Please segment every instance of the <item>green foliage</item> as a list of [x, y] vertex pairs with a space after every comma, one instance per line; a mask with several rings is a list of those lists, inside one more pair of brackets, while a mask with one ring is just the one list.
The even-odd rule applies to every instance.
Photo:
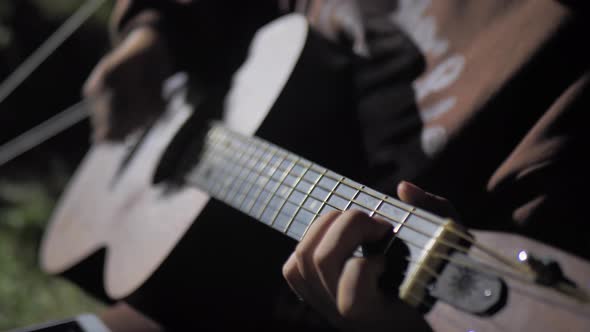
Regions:
[[[100, 304], [87, 296], [74, 286], [66, 281], [44, 274], [38, 267], [38, 245], [46, 222], [54, 205], [56, 195], [52, 193], [49, 185], [33, 181], [0, 181], [0, 201], [4, 202], [0, 211], [0, 330], [33, 324], [52, 319], [62, 318], [75, 315], [82, 312], [95, 311], [100, 308]], [[59, 175], [57, 180], [53, 176], [54, 182], [63, 182], [63, 178]]]

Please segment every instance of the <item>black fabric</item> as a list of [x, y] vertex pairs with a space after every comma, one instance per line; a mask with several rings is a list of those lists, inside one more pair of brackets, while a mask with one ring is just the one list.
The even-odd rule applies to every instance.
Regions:
[[422, 124], [415, 101], [412, 83], [424, 69], [424, 58], [411, 40], [387, 18], [382, 16], [374, 16], [366, 22], [367, 32], [367, 43], [371, 56], [367, 58], [358, 57], [355, 68], [354, 82], [357, 94], [358, 110], [368, 168], [365, 172], [365, 183], [389, 194], [395, 194], [395, 187], [400, 180], [415, 178], [425, 163], [426, 157], [420, 149], [419, 134]]

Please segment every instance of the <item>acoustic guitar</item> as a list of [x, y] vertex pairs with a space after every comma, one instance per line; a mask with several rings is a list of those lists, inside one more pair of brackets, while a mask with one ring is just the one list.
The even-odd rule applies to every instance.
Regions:
[[[91, 149], [56, 209], [42, 244], [41, 263], [45, 271], [58, 274], [68, 270], [102, 248], [107, 248], [104, 260], [104, 291], [113, 299], [127, 298], [148, 283], [191, 227], [204, 223], [203, 212], [219, 202], [294, 240], [300, 240], [318, 216], [328, 211], [357, 209], [390, 222], [394, 230], [389, 244], [400, 242], [408, 249], [401, 285], [384, 289], [423, 311], [426, 319], [436, 331], [590, 331], [590, 264], [580, 258], [542, 243], [514, 234], [467, 229], [448, 219], [444, 219], [374, 190], [340, 174], [354, 172], [354, 160], [334, 171], [319, 164], [335, 167], [330, 161], [355, 150], [355, 139], [345, 137], [332, 142], [322, 125], [293, 128], [300, 117], [333, 118], [336, 114], [305, 113], [305, 108], [292, 115], [274, 116], [278, 105], [295, 108], [301, 105], [289, 98], [289, 87], [310, 60], [304, 53], [315, 42], [303, 16], [291, 15], [271, 23], [258, 33], [251, 46], [250, 57], [235, 77], [233, 87], [226, 100], [222, 121], [207, 125], [206, 130], [196, 131], [186, 124], [193, 110], [183, 102], [186, 90], [177, 88], [168, 111], [140, 140], [125, 144], [98, 144]], [[182, 163], [165, 161], [175, 152], [174, 145], [192, 135], [191, 144], [184, 144]], [[352, 121], [338, 124], [338, 130], [355, 129]], [[314, 96], [315, 85], [310, 89], [301, 88], [297, 93]], [[172, 181], [158, 181], [169, 176], [171, 168], [179, 171]], [[336, 105], [310, 98], [317, 102], [315, 109]], [[323, 73], [306, 71], [305, 75], [316, 74], [321, 86]], [[355, 255], [364, 255], [360, 248]]]

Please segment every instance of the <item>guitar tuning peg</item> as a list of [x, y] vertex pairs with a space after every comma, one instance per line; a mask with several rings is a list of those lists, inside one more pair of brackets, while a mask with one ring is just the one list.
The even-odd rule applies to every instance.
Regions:
[[587, 291], [578, 287], [573, 281], [566, 277], [558, 262], [549, 258], [538, 258], [523, 250], [521, 250], [517, 255], [519, 261], [528, 265], [535, 274], [535, 282], [544, 286], [550, 287], [564, 294], [572, 297], [586, 303], [590, 302], [590, 296]]
[[543, 285], [550, 286], [555, 285], [560, 282], [566, 281], [571, 284], [574, 284], [565, 277], [561, 268], [558, 262], [549, 258], [539, 258], [521, 249], [517, 256], [519, 261], [529, 266], [535, 273], [535, 282]]

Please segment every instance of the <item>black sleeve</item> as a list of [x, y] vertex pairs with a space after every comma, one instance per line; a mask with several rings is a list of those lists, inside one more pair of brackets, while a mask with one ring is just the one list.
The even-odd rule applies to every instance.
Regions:
[[262, 0], [255, 3], [241, 0], [197, 0], [186, 3], [174, 1], [150, 0], [142, 1], [129, 1], [115, 23], [115, 30], [120, 31], [128, 30], [129, 26], [133, 26], [134, 20], [144, 12], [149, 11], [157, 13], [157, 20], [152, 20], [151, 24], [156, 24], [165, 34], [179, 69], [187, 70], [205, 86], [213, 84], [217, 85], [226, 83], [245, 58], [248, 46], [255, 32], [263, 25], [281, 15], [278, 0]]

